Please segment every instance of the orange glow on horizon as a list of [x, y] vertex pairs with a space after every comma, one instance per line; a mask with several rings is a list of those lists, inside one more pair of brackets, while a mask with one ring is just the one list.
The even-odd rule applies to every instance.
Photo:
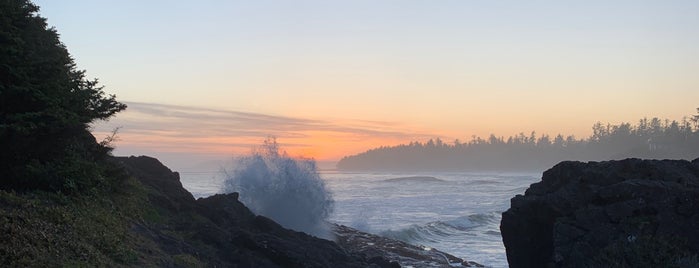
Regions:
[[356, 154], [374, 148], [382, 146], [393, 145], [410, 142], [391, 138], [385, 138], [377, 137], [351, 140], [340, 137], [324, 136], [317, 136], [321, 139], [298, 140], [298, 142], [307, 142], [309, 145], [301, 146], [285, 146], [285, 144], [293, 142], [293, 140], [278, 140], [282, 146], [282, 149], [286, 151], [290, 156], [295, 157], [311, 158], [320, 161], [336, 161], [345, 156]]
[[394, 145], [439, 137], [424, 128], [395, 122], [363, 120], [325, 119], [304, 118], [183, 106], [147, 103], [128, 103], [129, 109], [108, 122], [96, 126], [93, 133], [98, 140], [109, 135], [114, 128], [119, 128], [115, 154], [132, 154], [179, 155], [185, 159], [188, 155], [205, 155], [209, 158], [216, 157], [221, 159], [248, 154], [256, 147], [261, 146], [266, 137], [275, 137], [282, 150], [292, 157], [311, 158], [320, 161], [336, 161], [345, 156], [359, 153], [379, 146]]
[[[256, 147], [261, 145], [265, 137], [221, 137], [217, 136], [203, 137], [157, 136], [153, 135], [132, 133], [118, 133], [118, 140], [115, 144], [118, 154], [120, 148], [150, 148], [154, 151], [170, 153], [190, 153], [197, 154], [218, 155], [224, 158], [248, 154]], [[277, 138], [280, 148], [292, 157], [307, 158], [319, 161], [336, 161], [345, 156], [356, 154], [376, 147], [408, 143], [414, 140], [405, 140], [389, 137], [372, 137], [349, 134], [318, 131], [307, 131], [303, 137], [285, 137]], [[98, 139], [109, 134], [104, 132], [93, 132]]]
[[[108, 122], [95, 126], [93, 133], [98, 140], [108, 136], [114, 128], [120, 127], [114, 155], [150, 155], [156, 157], [166, 155], [183, 159], [228, 159], [232, 157], [249, 154], [254, 148], [261, 145], [267, 136], [276, 137], [281, 149], [293, 157], [311, 158], [320, 161], [338, 161], [343, 157], [360, 153], [378, 147], [405, 144], [415, 141], [426, 142], [430, 139], [439, 138], [445, 143], [451, 144], [457, 139], [462, 143], [468, 143], [474, 136], [487, 139], [490, 134], [505, 138], [522, 133], [529, 136], [533, 130], [538, 137], [544, 134], [554, 137], [559, 134], [585, 138], [591, 134], [591, 126], [597, 121], [590, 119], [584, 124], [570, 118], [579, 118], [569, 111], [563, 110], [549, 117], [544, 117], [547, 113], [539, 110], [540, 116], [517, 117], [514, 111], [502, 113], [467, 113], [457, 122], [447, 120], [430, 121], [431, 124], [414, 125], [393, 121], [323, 119], [285, 116], [150, 103], [128, 103], [129, 109]], [[623, 122], [633, 123], [646, 115], [629, 115], [627, 119], [601, 122], [616, 124]], [[587, 117], [599, 117], [595, 113]], [[669, 116], [665, 118], [681, 120]]]

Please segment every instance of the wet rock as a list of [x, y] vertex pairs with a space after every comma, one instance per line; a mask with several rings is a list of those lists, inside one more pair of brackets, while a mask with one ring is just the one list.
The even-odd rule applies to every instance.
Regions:
[[[404, 242], [383, 237], [359, 231], [349, 227], [341, 225], [333, 225], [333, 231], [337, 237], [337, 243], [342, 247], [355, 254], [363, 255], [373, 263], [378, 264], [382, 267], [398, 267], [402, 266], [409, 267], [485, 267], [482, 265], [471, 261], [467, 261], [436, 249], [412, 245]], [[381, 261], [382, 258], [390, 261]]]

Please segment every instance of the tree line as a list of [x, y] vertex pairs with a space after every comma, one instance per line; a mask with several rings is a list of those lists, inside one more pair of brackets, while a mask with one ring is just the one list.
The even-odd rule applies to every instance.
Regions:
[[566, 136], [559, 134], [553, 137], [547, 134], [537, 135], [535, 131], [529, 134], [521, 133], [506, 138], [492, 134], [486, 138], [474, 136], [467, 142], [462, 142], [458, 139], [451, 142], [446, 142], [438, 138], [423, 142], [416, 141], [395, 146], [383, 146], [355, 155], [343, 157], [338, 163], [337, 168], [343, 170], [369, 170], [418, 171], [422, 170], [443, 171], [541, 171], [565, 160], [596, 161], [630, 158], [675, 159], [693, 159], [699, 157], [699, 107], [696, 114], [678, 121], [658, 118], [642, 118], [637, 123], [605, 124], [598, 122], [592, 126], [592, 134], [585, 138], [578, 138], [572, 135]]

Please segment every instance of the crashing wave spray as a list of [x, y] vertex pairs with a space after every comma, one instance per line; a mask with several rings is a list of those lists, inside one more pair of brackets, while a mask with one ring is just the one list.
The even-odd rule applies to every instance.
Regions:
[[239, 192], [241, 201], [255, 213], [273, 219], [284, 227], [308, 233], [321, 238], [333, 239], [325, 220], [332, 213], [334, 202], [331, 195], [317, 171], [315, 161], [308, 159], [293, 159], [284, 152], [280, 152], [279, 146], [274, 138], [267, 138], [262, 146], [253, 151], [251, 155], [239, 158], [237, 162], [237, 166], [225, 181], [224, 192]]

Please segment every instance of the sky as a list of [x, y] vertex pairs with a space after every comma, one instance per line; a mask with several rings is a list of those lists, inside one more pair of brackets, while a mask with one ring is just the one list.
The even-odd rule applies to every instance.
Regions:
[[188, 156], [211, 159], [243, 153], [272, 135], [293, 155], [331, 161], [381, 145], [391, 145], [432, 138], [470, 140], [472, 136], [506, 136], [526, 132], [587, 136], [595, 122], [633, 122], [644, 117], [678, 119], [695, 113], [699, 99], [699, 1], [426, 1], [422, 0], [286, 1], [173, 1], [35, 0], [50, 25], [56, 28], [79, 67], [102, 82], [105, 91], [130, 105], [129, 109], [107, 123], [95, 124], [94, 130], [98, 139], [111, 129], [120, 127], [116, 155], [145, 154], [180, 162]]

